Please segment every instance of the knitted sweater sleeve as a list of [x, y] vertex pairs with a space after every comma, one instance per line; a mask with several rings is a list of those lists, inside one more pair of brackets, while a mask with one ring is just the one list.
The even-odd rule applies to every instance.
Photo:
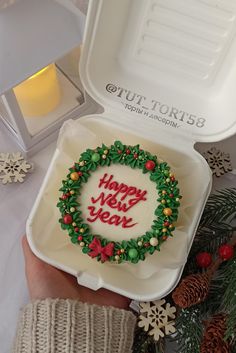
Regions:
[[134, 315], [130, 312], [112, 307], [102, 307], [95, 305], [91, 305], [74, 300], [65, 299], [47, 299], [35, 301], [25, 306], [22, 310], [12, 353], [113, 353], [130, 353], [132, 348], [134, 329], [136, 320]]

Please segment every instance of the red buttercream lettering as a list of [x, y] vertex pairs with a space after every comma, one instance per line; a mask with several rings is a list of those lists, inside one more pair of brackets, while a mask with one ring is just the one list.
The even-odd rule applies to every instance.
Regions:
[[125, 194], [125, 195], [122, 196], [121, 200], [124, 200], [127, 196], [131, 196], [136, 194], [137, 190], [137, 188], [132, 186], [130, 188], [129, 186]]
[[[143, 196], [147, 194], [147, 191], [143, 191], [133, 186], [127, 186], [127, 185], [123, 183], [119, 183], [115, 181], [113, 181], [113, 175], [108, 176], [108, 175], [106, 172], [100, 180], [99, 184], [99, 188], [103, 187], [102, 186], [106, 189], [117, 191], [112, 195], [116, 197], [119, 194], [123, 194], [121, 197], [121, 201], [125, 200], [127, 196], [135, 196], [135, 201], [137, 198], [137, 202], [133, 203], [135, 204], [140, 201], [144, 201], [147, 199]], [[132, 203], [129, 204], [132, 205]]]
[[133, 207], [136, 204], [140, 201], [145, 201], [146, 199], [146, 197], [144, 197], [147, 193], [147, 191], [142, 191], [142, 193], [140, 189], [139, 191], [141, 192], [135, 195], [138, 197], [129, 200], [128, 203], [130, 206], [129, 208]]
[[125, 203], [121, 203], [121, 201], [117, 201], [116, 197], [114, 196], [113, 196], [107, 201], [107, 205], [111, 208], [116, 209], [120, 212], [127, 212], [127, 207]]
[[89, 206], [88, 208], [90, 211], [90, 216], [95, 217], [93, 218], [88, 218], [86, 219], [90, 222], [95, 222], [99, 217], [102, 211], [102, 208], [100, 208], [96, 213], [95, 211], [95, 207], [93, 206]]
[[112, 196], [112, 194], [108, 194], [105, 198], [105, 196], [104, 192], [101, 192], [99, 196], [98, 196], [96, 200], [94, 197], [91, 197], [92, 204], [93, 203], [98, 203], [96, 202], [100, 201], [100, 205], [103, 206]]
[[99, 196], [95, 199], [94, 197], [91, 197], [91, 200], [93, 204], [98, 203], [96, 202], [100, 201], [100, 205], [102, 206], [105, 204], [114, 209], [116, 208], [120, 213], [121, 211], [125, 212], [130, 208], [134, 205], [131, 205], [128, 209], [126, 205], [127, 204], [122, 204], [121, 201], [117, 201], [116, 197], [114, 195], [110, 194], [109, 193], [106, 197], [104, 193], [105, 192], [101, 192]]
[[103, 179], [100, 179], [99, 187], [100, 189], [102, 185], [105, 189], [108, 188], [109, 184], [113, 178], [113, 175], [109, 175], [111, 176], [107, 179], [106, 180], [107, 174], [106, 172], [103, 177], [101, 178]]
[[[101, 179], [100, 179], [98, 187], [101, 188], [107, 189], [111, 192], [107, 195], [103, 192], [100, 193], [98, 197], [91, 197], [91, 202], [100, 206], [106, 205], [112, 209], [115, 209], [119, 212], [126, 212], [139, 202], [142, 201], [146, 201], [147, 190], [141, 190], [133, 186], [129, 186], [123, 183], [119, 183], [113, 180], [114, 176], [105, 173]], [[94, 222], [99, 219], [101, 222], [106, 223], [117, 226], [121, 225], [124, 228], [130, 228], [136, 225], [138, 223], [132, 223], [134, 219], [123, 216], [116, 215], [112, 215], [107, 211], [103, 211], [102, 207], [97, 210], [94, 206], [89, 206], [88, 209], [90, 212], [90, 216], [86, 219], [90, 222]], [[112, 190], [115, 193], [111, 193]]]
[[132, 222], [132, 218], [126, 218], [125, 216], [121, 217], [117, 215], [110, 215], [110, 212], [106, 211], [102, 211], [104, 210], [101, 208], [97, 211], [95, 211], [95, 207], [93, 206], [89, 206], [88, 208], [90, 211], [90, 216], [94, 218], [88, 218], [86, 219], [90, 222], [94, 222], [98, 219], [100, 219], [101, 222], [110, 224], [110, 225], [114, 224], [116, 226], [121, 225], [123, 229], [124, 228], [130, 228], [136, 225], [138, 223], [129, 224]]
[[132, 218], [128, 218], [128, 220], [124, 215], [121, 219], [121, 217], [117, 215], [113, 215], [113, 217], [112, 215], [107, 223], [112, 225], [113, 224], [117, 226], [122, 223], [122, 227], [125, 228], [130, 228], [137, 224], [138, 223], [136, 223], [129, 225], [128, 223], [132, 222]]
[[119, 185], [118, 182], [114, 181], [112, 182], [111, 182], [109, 186], [109, 190], [113, 190], [116, 191], [117, 190]]

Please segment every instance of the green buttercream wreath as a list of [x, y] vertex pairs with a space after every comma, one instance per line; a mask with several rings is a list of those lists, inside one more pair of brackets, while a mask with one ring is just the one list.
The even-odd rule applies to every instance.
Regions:
[[[166, 162], [158, 162], [157, 157], [144, 150], [140, 149], [139, 145], [131, 146], [124, 145], [119, 141], [117, 141], [109, 147], [102, 145], [94, 150], [88, 149], [80, 155], [79, 161], [74, 164], [70, 169], [66, 180], [63, 180], [60, 190], [63, 193], [57, 205], [62, 216], [59, 220], [62, 229], [67, 231], [71, 239], [71, 243], [78, 244], [81, 248], [83, 253], [102, 262], [108, 261], [118, 263], [126, 261], [136, 263], [140, 260], [144, 260], [146, 253], [153, 254], [156, 250], [160, 250], [161, 245], [172, 233], [175, 228], [173, 223], [178, 219], [178, 209], [181, 197], [177, 185], [178, 183], [174, 175], [170, 172], [170, 168]], [[158, 205], [154, 212], [154, 219], [151, 228], [142, 235], [134, 239], [118, 241], [110, 241], [101, 235], [95, 235], [91, 233], [89, 225], [84, 222], [78, 201], [82, 185], [88, 181], [88, 179], [96, 169], [105, 166], [109, 166], [113, 164], [127, 165], [132, 168], [141, 169], [143, 173], [147, 173], [150, 180], [156, 184]]]

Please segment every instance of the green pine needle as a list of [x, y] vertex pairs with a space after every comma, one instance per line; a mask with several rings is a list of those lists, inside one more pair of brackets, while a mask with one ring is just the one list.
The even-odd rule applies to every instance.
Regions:
[[[225, 337], [231, 344], [231, 353], [236, 353], [236, 251], [233, 259], [222, 263], [211, 282], [209, 295], [204, 302], [189, 308], [180, 310], [176, 319], [176, 327], [177, 331], [175, 335], [171, 340], [177, 342], [178, 346], [175, 353], [199, 353], [204, 329], [203, 321], [208, 319], [218, 312], [224, 312], [228, 314], [227, 325], [227, 329]], [[183, 277], [191, 273], [201, 272], [196, 263], [196, 255], [200, 252], [205, 251], [209, 252], [213, 255], [213, 259], [217, 258], [219, 245], [230, 242], [236, 228], [236, 188], [221, 190], [210, 197], [206, 205], [196, 236], [194, 240], [184, 272]], [[137, 329], [133, 353], [165, 353], [165, 340], [157, 343], [145, 332], [141, 329]]]
[[195, 260], [196, 256], [199, 252], [206, 251], [212, 253], [213, 255], [217, 253], [219, 246], [230, 241], [236, 228], [232, 223], [236, 218], [236, 188], [219, 191], [215, 194], [211, 195], [208, 200], [199, 225], [189, 256], [188, 261], [186, 265], [184, 274], [192, 273], [199, 270]]
[[226, 221], [230, 224], [236, 217], [236, 188], [229, 188], [231, 189], [226, 189], [219, 191], [215, 194], [211, 195], [208, 200], [201, 223], [202, 226], [208, 226], [208, 224], [219, 223]]
[[227, 262], [223, 269], [220, 271], [220, 275], [222, 279], [226, 284], [226, 288], [223, 294], [222, 299], [222, 311], [227, 313], [228, 314], [227, 325], [227, 329], [225, 337], [226, 341], [228, 339], [235, 340], [236, 338], [236, 253], [233, 258]]
[[181, 309], [177, 317], [176, 323], [176, 327], [177, 331], [174, 339], [178, 345], [178, 352], [185, 353], [199, 353], [200, 345], [202, 338], [203, 334], [203, 330], [201, 314], [198, 306], [194, 306], [187, 309]]
[[133, 348], [133, 353], [165, 353], [165, 340], [161, 338], [160, 338], [158, 342], [156, 342], [153, 338], [153, 337], [148, 335], [148, 332], [146, 332], [141, 328], [137, 327], [135, 332], [135, 336]]

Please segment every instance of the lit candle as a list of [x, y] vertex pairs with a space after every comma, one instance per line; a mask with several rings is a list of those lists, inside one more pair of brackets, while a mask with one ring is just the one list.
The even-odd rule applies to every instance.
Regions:
[[19, 105], [24, 116], [29, 117], [38, 116], [42, 116], [47, 114], [52, 111], [56, 108], [60, 101], [60, 88], [58, 80], [57, 75], [55, 64], [51, 64], [44, 68], [30, 77], [14, 88], [14, 92], [16, 96]]

